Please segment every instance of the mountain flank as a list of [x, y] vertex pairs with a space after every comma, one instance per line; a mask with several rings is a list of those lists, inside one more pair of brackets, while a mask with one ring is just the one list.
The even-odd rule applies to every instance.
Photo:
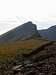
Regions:
[[56, 41], [56, 25], [54, 26], [53, 26], [47, 29], [43, 30], [38, 30], [39, 34], [43, 37], [47, 38], [47, 39], [52, 41]]
[[31, 37], [40, 37], [40, 35], [37, 30], [36, 25], [31, 22], [29, 22], [22, 24], [22, 25], [15, 28], [4, 34], [0, 36], [0, 43], [12, 42], [13, 41], [19, 40], [23, 40], [27, 39]]

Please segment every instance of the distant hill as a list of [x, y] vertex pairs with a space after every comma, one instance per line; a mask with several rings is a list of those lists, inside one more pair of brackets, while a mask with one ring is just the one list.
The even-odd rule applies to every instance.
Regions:
[[43, 30], [38, 30], [39, 34], [43, 37], [47, 38], [48, 40], [55, 41], [56, 39], [56, 25], [54, 26], [53, 26], [47, 29]]
[[22, 25], [15, 28], [4, 34], [0, 36], [0, 43], [11, 42], [17, 40], [22, 40], [27, 39], [33, 37], [40, 37], [40, 36], [37, 30], [36, 25], [31, 22], [29, 22], [22, 24]]

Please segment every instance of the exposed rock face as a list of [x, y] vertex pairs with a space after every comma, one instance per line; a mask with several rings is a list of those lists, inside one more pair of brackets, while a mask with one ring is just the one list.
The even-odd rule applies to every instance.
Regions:
[[35, 49], [32, 53], [28, 54], [24, 55], [26, 54], [20, 54], [16, 53], [16, 57], [14, 58], [9, 58], [6, 60], [4, 60], [0, 59], [0, 75], [56, 75], [56, 43], [52, 42], [50, 43], [45, 45], [40, 48]]
[[48, 40], [55, 41], [56, 39], [56, 25], [54, 26], [53, 26], [45, 30], [39, 30], [39, 34], [43, 37], [47, 38]]
[[40, 36], [38, 32], [35, 24], [32, 24], [32, 22], [28, 22], [24, 24], [20, 26], [19, 26], [16, 28], [0, 36], [0, 43], [9, 42], [11, 42], [17, 40], [23, 40], [29, 38], [33, 36], [35, 36], [39, 37]]

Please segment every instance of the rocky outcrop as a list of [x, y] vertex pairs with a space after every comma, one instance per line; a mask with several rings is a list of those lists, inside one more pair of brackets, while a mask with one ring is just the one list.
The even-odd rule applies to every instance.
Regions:
[[17, 52], [16, 56], [17, 57], [13, 59], [13, 58], [6, 60], [1, 60], [0, 58], [0, 75], [56, 75], [56, 44], [50, 43], [48, 44], [47, 44], [41, 47], [42, 48], [38, 48], [34, 50], [33, 51], [33, 52], [27, 55], [28, 54], [24, 55], [26, 54], [18, 54]]
[[27, 22], [27, 23], [22, 24], [24, 25], [19, 26], [16, 28], [0, 36], [0, 43], [9, 42], [10, 42], [17, 40], [23, 40], [27, 39], [31, 37], [39, 37], [40, 36], [37, 30], [36, 25], [31, 22]]

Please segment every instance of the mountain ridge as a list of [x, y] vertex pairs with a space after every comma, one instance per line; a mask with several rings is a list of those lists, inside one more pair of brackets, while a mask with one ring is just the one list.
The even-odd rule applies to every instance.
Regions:
[[52, 26], [50, 28], [41, 30], [38, 30], [39, 34], [43, 37], [47, 38], [47, 39], [52, 41], [56, 41], [56, 25]]

